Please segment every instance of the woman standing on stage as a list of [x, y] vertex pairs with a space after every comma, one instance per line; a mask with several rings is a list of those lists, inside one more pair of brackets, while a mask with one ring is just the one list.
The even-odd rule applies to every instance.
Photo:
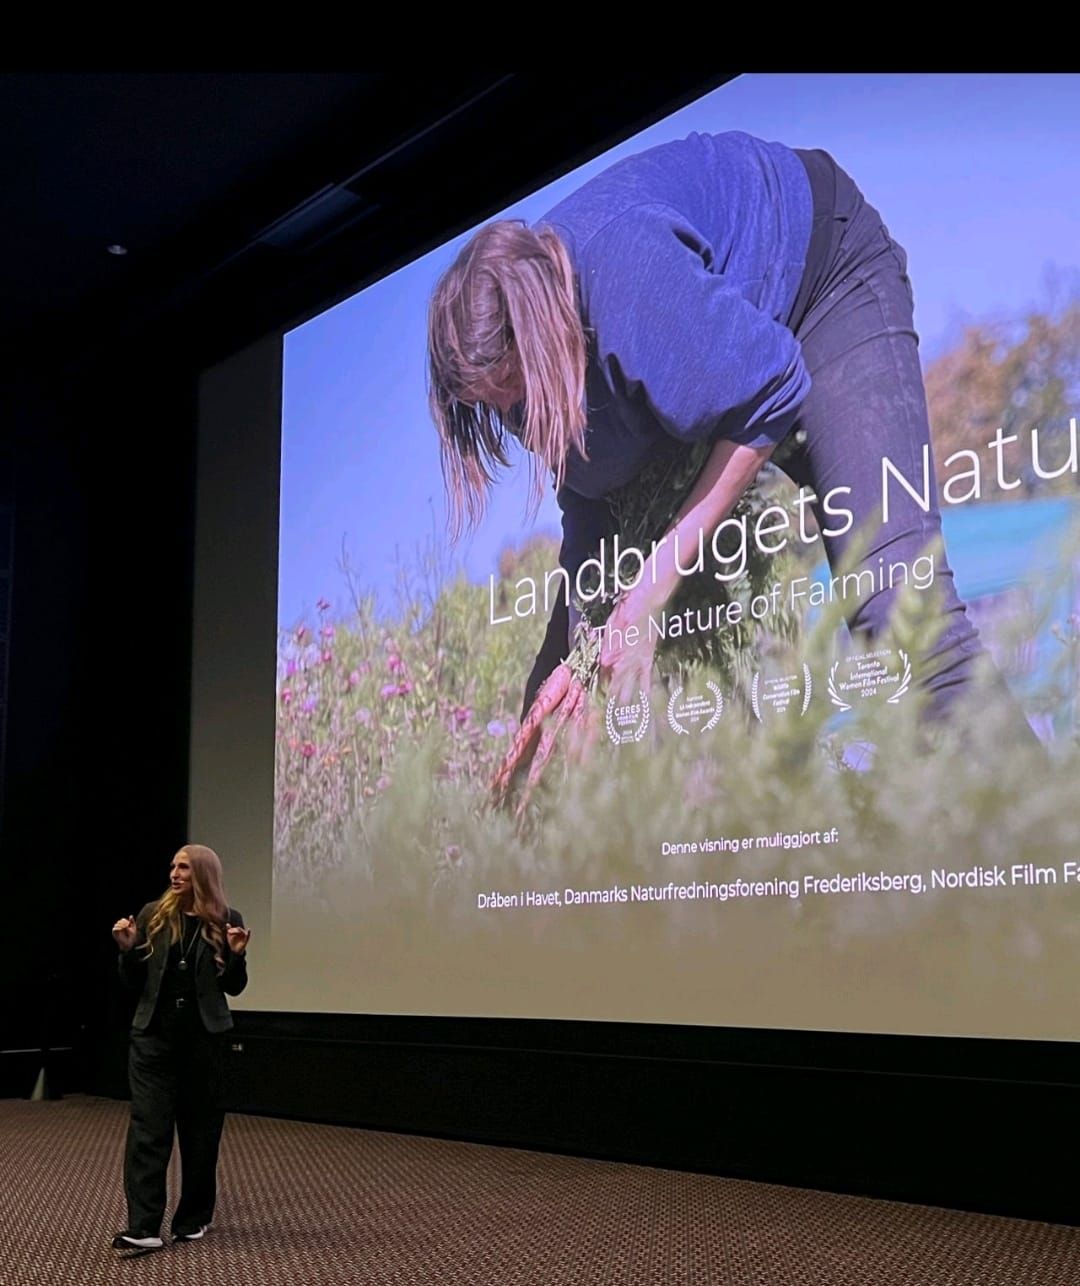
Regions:
[[216, 1168], [224, 1114], [221, 1104], [222, 1034], [234, 1026], [225, 995], [239, 995], [247, 984], [246, 949], [251, 935], [239, 913], [227, 905], [219, 856], [208, 847], [191, 843], [180, 849], [170, 864], [170, 888], [136, 915], [119, 919], [111, 931], [120, 949], [119, 968], [124, 982], [141, 993], [131, 1029], [129, 1056], [131, 1115], [125, 1154], [124, 1177], [128, 1209], [128, 1227], [113, 1238], [114, 1249], [147, 1250], [160, 1248], [166, 1197], [166, 1175], [176, 1131], [181, 1155], [183, 1189], [171, 1223], [173, 1240], [199, 1240], [210, 1225], [216, 1198]]

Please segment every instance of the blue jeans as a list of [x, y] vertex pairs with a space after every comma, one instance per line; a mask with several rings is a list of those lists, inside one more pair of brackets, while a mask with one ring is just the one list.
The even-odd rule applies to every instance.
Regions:
[[[933, 587], [942, 615], [941, 630], [917, 669], [928, 692], [931, 716], [941, 715], [970, 681], [985, 651], [955, 586], [942, 546], [936, 480], [930, 476], [928, 513], [897, 483], [890, 483], [888, 523], [881, 522], [883, 455], [921, 492], [923, 480], [923, 449], [930, 441], [929, 419], [913, 319], [913, 297], [904, 250], [891, 238], [877, 211], [865, 200], [852, 180], [823, 152], [803, 153], [818, 206], [823, 186], [836, 184], [824, 216], [830, 224], [815, 231], [827, 248], [791, 323], [813, 383], [793, 430], [800, 445], [780, 465], [797, 485], [807, 487], [820, 499], [813, 507], [820, 526], [835, 530], [841, 523], [821, 511], [820, 500], [834, 487], [851, 487], [833, 503], [855, 515], [849, 532], [823, 541], [834, 574], [846, 562], [853, 540], [861, 556], [854, 570], [912, 562], [929, 551], [936, 553]], [[903, 583], [847, 600], [853, 637], [881, 635], [888, 624]]]

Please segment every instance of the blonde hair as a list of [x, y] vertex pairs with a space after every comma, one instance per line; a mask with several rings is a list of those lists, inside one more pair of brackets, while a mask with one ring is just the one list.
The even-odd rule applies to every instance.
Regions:
[[[189, 844], [181, 848], [175, 857], [185, 856], [190, 864], [192, 889], [194, 896], [193, 912], [201, 921], [200, 935], [212, 946], [214, 960], [219, 969], [224, 968], [226, 944], [225, 929], [229, 910], [223, 884], [223, 873], [220, 860], [215, 851], [203, 845]], [[146, 941], [142, 945], [147, 960], [154, 952], [154, 939], [167, 930], [169, 945], [180, 940], [182, 913], [179, 896], [170, 887], [154, 904], [146, 930]]]
[[540, 503], [545, 485], [545, 467], [561, 487], [570, 449], [586, 457], [584, 396], [586, 348], [572, 265], [564, 244], [550, 228], [534, 231], [521, 221], [496, 221], [476, 232], [434, 288], [428, 317], [428, 383], [430, 408], [440, 438], [442, 467], [450, 511], [450, 529], [454, 538], [480, 521], [496, 470], [509, 464], [506, 416], [483, 399], [486, 393], [524, 391], [524, 414], [512, 430], [529, 452], [531, 507]]

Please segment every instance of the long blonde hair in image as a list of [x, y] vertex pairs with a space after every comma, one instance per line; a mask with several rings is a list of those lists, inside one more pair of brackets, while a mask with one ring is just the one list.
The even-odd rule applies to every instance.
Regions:
[[[200, 935], [212, 947], [214, 960], [219, 969], [224, 968], [227, 947], [225, 933], [228, 905], [223, 883], [223, 873], [220, 859], [214, 850], [200, 844], [187, 844], [175, 856], [185, 856], [189, 862], [194, 900], [192, 909], [201, 922]], [[180, 940], [183, 914], [178, 896], [170, 887], [155, 903], [146, 930], [146, 942], [141, 945], [147, 959], [154, 953], [154, 939], [167, 930], [169, 945]]]
[[497, 468], [509, 465], [505, 415], [483, 399], [485, 395], [524, 391], [524, 416], [514, 431], [529, 453], [531, 509], [540, 503], [549, 474], [561, 486], [570, 449], [584, 456], [586, 419], [584, 401], [586, 346], [571, 262], [565, 246], [551, 228], [534, 231], [521, 221], [503, 220], [489, 224], [473, 236], [434, 288], [428, 315], [428, 386], [430, 407], [440, 440], [442, 469], [449, 504], [451, 533], [455, 539], [480, 520]]

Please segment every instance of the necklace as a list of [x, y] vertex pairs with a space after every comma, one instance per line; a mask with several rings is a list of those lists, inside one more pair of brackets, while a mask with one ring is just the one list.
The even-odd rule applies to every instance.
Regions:
[[190, 941], [186, 942], [186, 925], [182, 928], [181, 937], [181, 953], [177, 967], [180, 972], [186, 972], [188, 968], [188, 955], [198, 939], [199, 931], [199, 920], [197, 916], [191, 917], [196, 929]]

